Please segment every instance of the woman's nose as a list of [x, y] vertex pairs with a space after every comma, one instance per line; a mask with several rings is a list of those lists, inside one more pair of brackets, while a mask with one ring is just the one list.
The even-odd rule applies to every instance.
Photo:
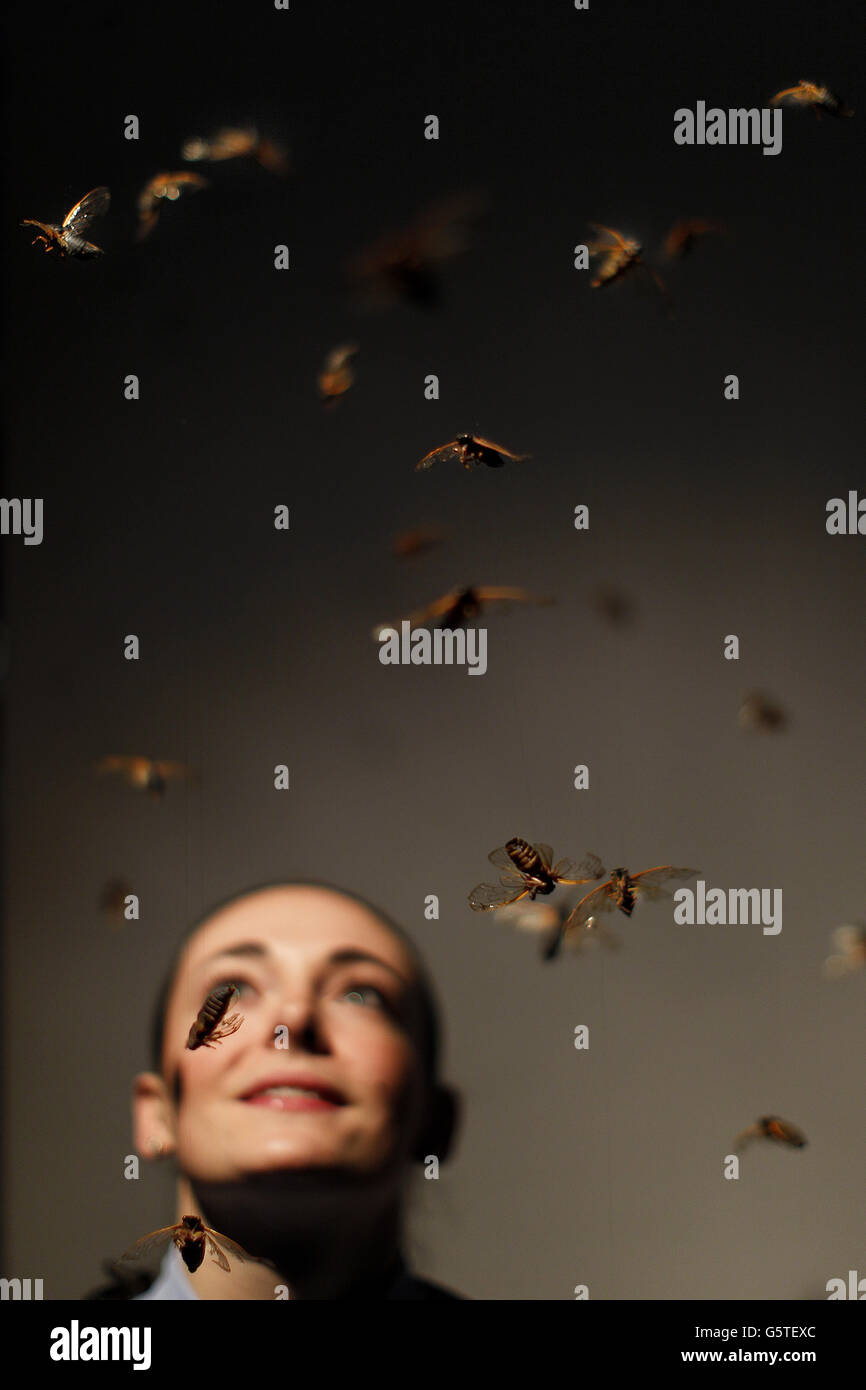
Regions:
[[315, 1002], [311, 995], [297, 994], [285, 998], [275, 1006], [272, 1016], [271, 1036], [274, 1047], [283, 1052], [298, 1048], [309, 1052], [322, 1050], [316, 1016]]

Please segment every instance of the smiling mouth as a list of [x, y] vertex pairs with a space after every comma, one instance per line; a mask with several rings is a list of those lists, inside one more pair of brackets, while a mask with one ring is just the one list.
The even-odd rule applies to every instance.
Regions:
[[346, 1103], [335, 1092], [290, 1085], [276, 1085], [261, 1088], [242, 1098], [244, 1103], [283, 1112], [335, 1110]]

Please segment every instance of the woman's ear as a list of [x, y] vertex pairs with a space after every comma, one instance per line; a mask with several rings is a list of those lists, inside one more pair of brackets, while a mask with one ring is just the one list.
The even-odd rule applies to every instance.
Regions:
[[176, 1147], [173, 1106], [166, 1086], [162, 1079], [154, 1073], [141, 1073], [135, 1079], [133, 1089], [133, 1134], [135, 1147], [142, 1156], [149, 1159], [163, 1156], [174, 1152]]
[[431, 1091], [424, 1121], [413, 1148], [412, 1157], [423, 1163], [431, 1155], [437, 1157], [441, 1164], [447, 1160], [455, 1141], [460, 1115], [459, 1095], [452, 1088], [437, 1084]]

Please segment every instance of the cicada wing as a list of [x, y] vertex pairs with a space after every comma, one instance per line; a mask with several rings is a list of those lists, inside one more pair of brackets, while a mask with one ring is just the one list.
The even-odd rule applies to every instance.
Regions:
[[455, 589], [434, 600], [422, 611], [426, 614], [427, 620], [439, 618], [452, 613], [457, 607], [463, 591]]
[[158, 1251], [167, 1247], [178, 1229], [177, 1224], [154, 1231], [146, 1235], [135, 1242], [119, 1257], [120, 1261], [135, 1260], [143, 1257], [148, 1253]]
[[486, 449], [490, 449], [507, 459], [516, 462], [528, 461], [533, 456], [526, 454], [520, 454], [513, 452], [498, 444], [477, 435], [473, 436], [475, 443]]
[[499, 847], [488, 854], [488, 860], [495, 866], [503, 869], [512, 874], [516, 874], [516, 869], [506, 847]]
[[814, 84], [807, 81], [802, 80], [794, 87], [783, 89], [770, 99], [769, 106], [780, 105], [808, 105], [814, 102], [818, 97], [818, 91]]
[[238, 1244], [219, 1232], [209, 1227], [205, 1230], [208, 1238], [219, 1243], [223, 1247], [233, 1256], [241, 1261], [245, 1261], [251, 1258], [248, 1253]]
[[[616, 248], [617, 249], [626, 247], [628, 243], [627, 239], [620, 233], [614, 229], [605, 226], [601, 224], [589, 223], [589, 226], [595, 231], [601, 234], [606, 240], [595, 244], [599, 250]], [[592, 243], [589, 248], [592, 252]]]
[[453, 610], [460, 595], [460, 591], [455, 590], [423, 606], [413, 610], [402, 618], [393, 623], [380, 625], [374, 629], [373, 634], [377, 641], [386, 626], [398, 631], [401, 622], [408, 622], [411, 628], [421, 627], [425, 626]]
[[610, 881], [587, 893], [577, 904], [567, 918], [564, 927], [566, 934], [577, 929], [585, 927], [590, 917], [596, 917], [603, 913], [611, 911], [614, 905], [614, 898], [610, 890]]
[[553, 861], [553, 850], [551, 846], [545, 843], [540, 842], [533, 845], [534, 849], [539, 856], [546, 870], [550, 871]]
[[752, 1125], [740, 1133], [736, 1138], [734, 1142], [734, 1151], [738, 1153], [745, 1149], [749, 1143], [759, 1137], [762, 1132], [758, 1125]]
[[566, 883], [581, 883], [602, 878], [606, 871], [600, 859], [593, 854], [589, 854], [579, 863], [568, 857], [562, 859], [554, 866], [553, 873], [554, 877]]
[[586, 874], [589, 879], [599, 879], [603, 878], [606, 872], [604, 865], [598, 856], [592, 853], [588, 853], [580, 863], [578, 867], [580, 873]]
[[518, 881], [513, 887], [508, 885], [503, 882], [498, 885], [483, 883], [476, 886], [469, 895], [469, 904], [472, 909], [478, 911], [488, 911], [519, 900], [528, 894], [529, 890], [523, 887], [522, 881]]
[[62, 225], [63, 229], [75, 236], [81, 236], [93, 219], [105, 213], [110, 203], [110, 190], [103, 185], [92, 190], [81, 199], [67, 214]]
[[690, 878], [701, 871], [670, 866], [660, 866], [634, 875], [630, 875], [632, 886], [635, 891], [649, 901], [669, 898], [670, 894], [662, 885], [673, 880]]
[[230, 1265], [225, 1255], [211, 1235], [206, 1232], [205, 1236], [206, 1248], [208, 1253], [222, 1270], [230, 1272]]
[[461, 448], [454, 443], [450, 443], [432, 450], [416, 463], [415, 471], [425, 471], [431, 468], [434, 463], [448, 462], [461, 458]]

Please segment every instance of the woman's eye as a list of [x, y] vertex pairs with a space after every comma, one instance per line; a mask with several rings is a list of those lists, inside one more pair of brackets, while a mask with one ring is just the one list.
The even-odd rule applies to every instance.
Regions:
[[214, 989], [231, 985], [237, 990], [241, 998], [250, 994], [253, 988], [249, 981], [243, 979], [233, 978], [215, 982], [215, 984], [210, 988]]
[[347, 1002], [365, 1004], [371, 1003], [378, 1007], [385, 1007], [387, 1003], [384, 995], [377, 989], [371, 986], [362, 987], [344, 992], [340, 997]]

